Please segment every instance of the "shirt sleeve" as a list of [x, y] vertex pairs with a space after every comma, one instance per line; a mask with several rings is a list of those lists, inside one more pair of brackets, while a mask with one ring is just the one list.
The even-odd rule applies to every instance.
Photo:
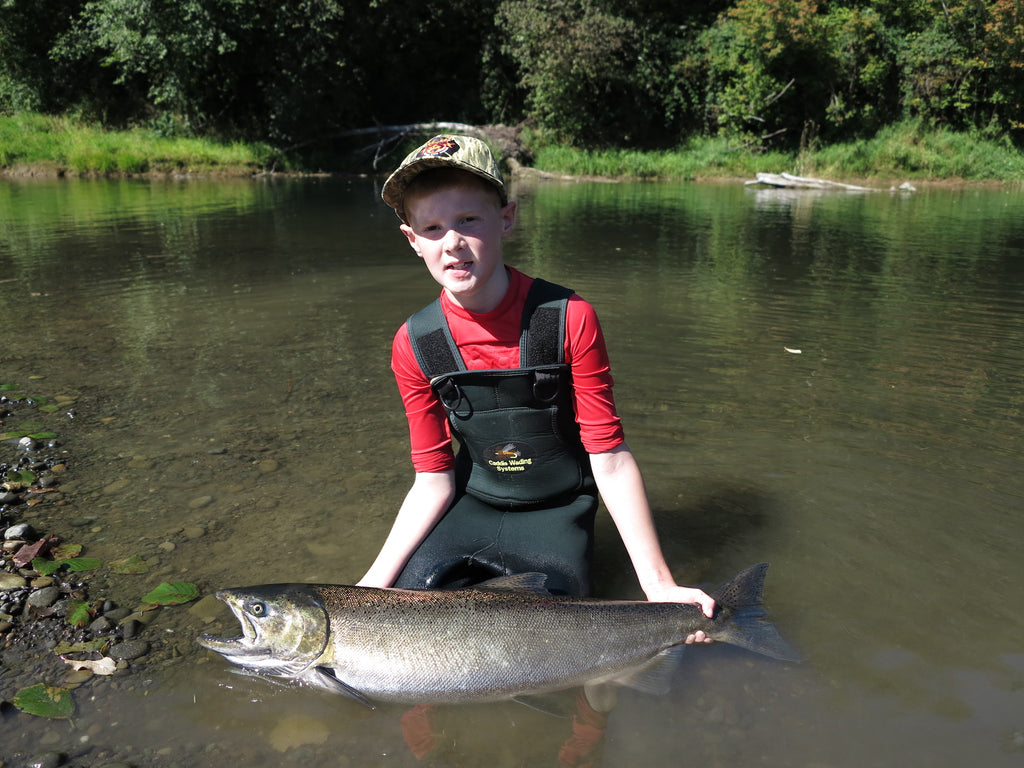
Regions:
[[566, 321], [566, 356], [572, 370], [576, 416], [581, 429], [581, 438], [587, 453], [600, 453], [613, 449], [625, 441], [620, 418], [617, 413], [612, 392], [613, 380], [604, 337], [597, 314], [589, 303], [574, 294], [568, 302]]
[[454, 469], [454, 452], [445, 410], [438, 397], [432, 390], [416, 359], [409, 339], [407, 327], [403, 324], [393, 339], [391, 366], [404, 406], [409, 428], [412, 464], [416, 472], [440, 472]]

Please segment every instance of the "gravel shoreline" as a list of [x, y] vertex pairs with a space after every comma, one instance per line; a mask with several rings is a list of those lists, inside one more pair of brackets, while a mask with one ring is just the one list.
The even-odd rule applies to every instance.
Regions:
[[[16, 727], [18, 718], [31, 718], [18, 695], [41, 684], [70, 696], [73, 705], [86, 706], [87, 697], [73, 693], [102, 677], [121, 678], [142, 667], [174, 654], [149, 627], [162, 610], [158, 606], [122, 606], [108, 597], [112, 578], [118, 576], [109, 563], [89, 560], [78, 545], [66, 546], [76, 531], [50, 531], [45, 520], [54, 518], [71, 506], [61, 487], [74, 473], [74, 462], [59, 436], [48, 428], [51, 423], [68, 429], [78, 414], [59, 398], [54, 404], [6, 391], [0, 393], [0, 531], [4, 532], [0, 560], [0, 723]], [[84, 754], [45, 748], [38, 754], [0, 755], [0, 765], [62, 766]], [[112, 767], [132, 765], [113, 755], [92, 764]], [[22, 425], [29, 425], [33, 435], [19, 435]]]

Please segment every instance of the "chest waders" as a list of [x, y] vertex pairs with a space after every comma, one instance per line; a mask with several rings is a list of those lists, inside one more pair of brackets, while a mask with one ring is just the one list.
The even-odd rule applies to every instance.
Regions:
[[565, 316], [570, 290], [538, 279], [531, 285], [522, 314], [519, 369], [467, 370], [437, 300], [410, 318], [406, 326], [416, 358], [447, 412], [449, 424], [459, 446], [455, 461], [456, 496], [449, 510], [411, 558], [394, 586], [409, 588], [439, 588], [463, 586], [510, 573], [538, 571], [548, 575], [547, 587], [554, 592], [579, 595], [589, 592], [589, 570], [597, 498], [588, 457], [582, 445], [574, 413], [570, 367], [564, 361]]

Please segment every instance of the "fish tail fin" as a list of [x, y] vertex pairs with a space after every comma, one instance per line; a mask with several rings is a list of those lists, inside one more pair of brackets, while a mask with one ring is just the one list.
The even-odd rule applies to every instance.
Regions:
[[800, 657], [780, 635], [774, 625], [766, 619], [767, 613], [763, 604], [764, 582], [768, 564], [760, 563], [746, 569], [712, 593], [718, 606], [717, 610], [728, 614], [722, 626], [713, 633], [715, 638], [763, 655], [785, 661], [799, 661]]

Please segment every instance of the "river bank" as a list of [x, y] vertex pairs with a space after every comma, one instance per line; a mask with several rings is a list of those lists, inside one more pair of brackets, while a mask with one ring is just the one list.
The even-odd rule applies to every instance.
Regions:
[[[480, 126], [479, 133], [486, 137], [516, 173], [542, 178], [660, 180], [753, 179], [759, 171], [834, 179], [882, 188], [907, 181], [946, 184], [1024, 184], [1024, 153], [1004, 139], [928, 128], [912, 121], [885, 129], [872, 138], [848, 144], [807, 148], [797, 153], [762, 148], [719, 137], [694, 137], [674, 150], [586, 149], [548, 143], [540, 133], [503, 126]], [[0, 175], [17, 178], [92, 177], [211, 178], [282, 175], [380, 173], [379, 168], [350, 157], [331, 160], [296, 157], [263, 144], [224, 142], [206, 138], [165, 137], [142, 129], [110, 130], [64, 117], [24, 114], [0, 117]], [[396, 159], [403, 153], [392, 147]]]

